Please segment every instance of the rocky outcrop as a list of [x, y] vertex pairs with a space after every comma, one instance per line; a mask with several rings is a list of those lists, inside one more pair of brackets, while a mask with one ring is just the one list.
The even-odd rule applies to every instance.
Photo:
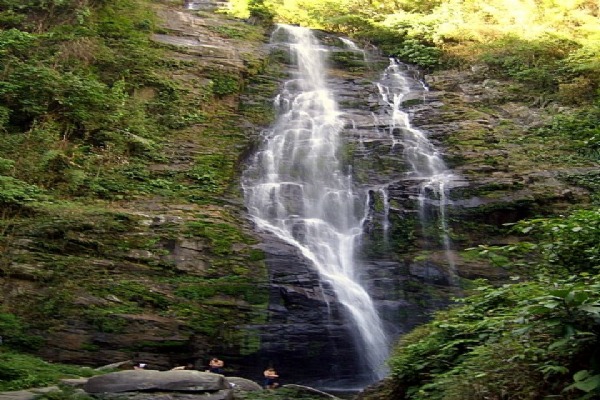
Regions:
[[337, 400], [337, 397], [310, 387], [297, 385], [285, 385], [277, 392], [284, 392], [281, 396], [277, 393], [264, 389], [255, 382], [239, 377], [225, 377], [219, 374], [189, 370], [156, 371], [152, 370], [128, 370], [100, 375], [89, 378], [69, 379], [63, 379], [60, 386], [55, 386], [21, 391], [5, 392], [0, 392], [0, 400], [33, 400], [41, 395], [58, 396], [78, 396], [99, 399], [172, 400], [179, 399], [192, 400], [196, 399], [223, 400], [246, 399], [249, 392], [265, 392], [264, 396], [259, 393], [254, 393], [251, 398], [300, 398]]
[[89, 378], [83, 388], [87, 393], [115, 393], [137, 391], [171, 391], [194, 392], [214, 392], [231, 388], [226, 382], [224, 376], [217, 374], [189, 370], [171, 371], [137, 370], [128, 370], [101, 375]]

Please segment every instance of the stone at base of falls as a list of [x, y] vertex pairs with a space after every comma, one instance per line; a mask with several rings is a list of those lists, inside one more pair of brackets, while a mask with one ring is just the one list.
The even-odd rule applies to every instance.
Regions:
[[[194, 371], [179, 371], [127, 370], [89, 378], [69, 379], [60, 380], [62, 385], [70, 386], [74, 392], [67, 392], [69, 396], [78, 395], [87, 395], [99, 400], [233, 400], [237, 398], [245, 398], [242, 392], [263, 391], [262, 387], [254, 381], [239, 377], [227, 377], [217, 374]], [[308, 396], [313, 399], [340, 400], [339, 398], [311, 387], [293, 384], [287, 384], [276, 390], [291, 398], [303, 398]], [[0, 400], [34, 400], [42, 394], [54, 392], [60, 395], [65, 389], [57, 386], [9, 392], [0, 392]], [[201, 387], [218, 389], [201, 389]]]
[[353, 400], [387, 400], [395, 398], [393, 387], [394, 387], [394, 383], [391, 377], [387, 377], [363, 389]]
[[323, 392], [319, 390], [309, 387], [300, 385], [292, 384], [288, 384], [280, 387], [289, 391], [294, 391], [297, 396], [302, 397], [304, 395], [308, 395], [312, 398], [317, 398], [335, 400], [339, 400], [339, 398], [328, 393]]
[[169, 371], [141, 370], [127, 370], [96, 376], [89, 379], [83, 388], [87, 393], [114, 393], [148, 391], [157, 392], [163, 391], [172, 392], [215, 392], [225, 390], [230, 390], [231, 387], [223, 375], [204, 372], [187, 370]]
[[231, 385], [235, 392], [245, 391], [258, 391], [263, 389], [259, 384], [253, 381], [244, 378], [238, 377], [225, 377], [226, 381]]
[[114, 393], [91, 394], [94, 398], [102, 400], [200, 400], [234, 400], [235, 398], [232, 390], [221, 390], [216, 392], [195, 392], [191, 393], [187, 392], [136, 392]]

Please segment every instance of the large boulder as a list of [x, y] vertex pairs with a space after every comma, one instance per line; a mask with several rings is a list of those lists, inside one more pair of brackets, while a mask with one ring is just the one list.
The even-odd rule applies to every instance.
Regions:
[[99, 400], [200, 400], [234, 400], [233, 391], [231, 390], [221, 390], [216, 392], [205, 392], [201, 393], [197, 392], [190, 393], [184, 392], [137, 392], [93, 394], [93, 397]]
[[202, 392], [215, 392], [230, 388], [223, 375], [189, 370], [165, 371], [143, 370], [129, 370], [111, 373], [90, 378], [84, 386], [84, 390], [88, 393], [115, 393], [145, 391]]
[[257, 383], [251, 380], [239, 377], [226, 377], [226, 380], [234, 390], [235, 392], [244, 391], [257, 391], [262, 390], [262, 387]]

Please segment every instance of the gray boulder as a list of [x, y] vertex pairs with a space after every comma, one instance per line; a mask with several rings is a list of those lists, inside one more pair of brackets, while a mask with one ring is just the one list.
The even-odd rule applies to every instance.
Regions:
[[216, 392], [196, 392], [192, 393], [180, 392], [137, 392], [115, 393], [92, 394], [93, 397], [99, 400], [234, 400], [233, 390], [221, 390]]
[[156, 392], [165, 391], [169, 392], [173, 391], [178, 392], [215, 392], [226, 389], [230, 389], [230, 387], [222, 375], [197, 371], [187, 370], [164, 371], [146, 370], [126, 370], [93, 377], [89, 378], [83, 389], [88, 393], [115, 393], [145, 391], [152, 391]]
[[79, 378], [69, 378], [61, 379], [60, 382], [62, 384], [69, 387], [78, 388], [82, 389], [85, 385], [87, 382], [89, 378], [81, 377]]
[[237, 392], [240, 391], [254, 391], [263, 390], [261, 386], [257, 383], [253, 381], [244, 378], [238, 377], [226, 377], [226, 381], [231, 384], [232, 389]]

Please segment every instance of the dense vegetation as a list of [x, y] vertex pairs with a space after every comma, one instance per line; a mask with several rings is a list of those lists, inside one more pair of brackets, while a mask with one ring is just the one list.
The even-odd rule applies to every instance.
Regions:
[[[259, 264], [260, 254], [248, 253], [245, 258], [213, 266], [209, 276], [183, 281], [160, 259], [151, 260], [150, 268], [166, 277], [162, 284], [176, 286], [177, 302], [139, 280], [112, 281], [80, 269], [81, 259], [73, 254], [74, 247], [98, 256], [110, 248], [149, 250], [176, 233], [168, 225], [158, 236], [130, 236], [128, 242], [113, 243], [114, 234], [137, 229], [137, 220], [116, 210], [121, 200], [132, 201], [154, 192], [166, 199], [199, 205], [220, 204], [220, 197], [235, 181], [238, 153], [229, 150], [241, 141], [233, 111], [220, 101], [244, 86], [236, 78], [205, 71], [213, 79], [196, 94], [168, 79], [174, 60], [163, 57], [168, 48], [149, 41], [149, 34], [159, 31], [151, 3], [134, 0], [0, 0], [0, 231], [0, 275], [23, 273], [11, 269], [12, 261], [27, 262], [8, 252], [25, 232], [34, 239], [33, 248], [54, 266], [50, 272], [35, 277], [39, 283], [59, 291], [41, 293], [23, 304], [21, 317], [5, 311], [6, 302], [0, 303], [0, 334], [6, 337], [0, 360], [0, 378], [9, 382], [0, 389], [15, 389], [50, 383], [60, 376], [90, 373], [58, 365], [46, 366], [14, 352], [35, 349], [42, 339], [19, 318], [28, 316], [40, 331], [51, 328], [53, 319], [75, 311], [67, 306], [77, 285], [96, 293], [113, 293], [123, 300], [118, 309], [92, 308], [82, 317], [109, 333], [123, 329], [122, 321], [108, 318], [109, 312], [130, 312], [152, 307], [187, 316], [198, 331], [212, 334], [218, 309], [197, 305], [218, 295], [238, 295], [254, 307], [265, 303], [262, 293], [255, 294], [248, 276], [264, 273], [252, 263]], [[566, 399], [590, 399], [600, 397], [600, 253], [599, 174], [591, 174], [581, 185], [595, 194], [596, 203], [555, 218], [526, 221], [513, 226], [520, 243], [504, 247], [482, 246], [471, 251], [511, 271], [515, 282], [495, 288], [481, 281], [473, 293], [402, 339], [390, 361], [395, 397], [410, 399], [539, 399], [549, 396]], [[563, 138], [570, 150], [596, 161], [600, 160], [600, 49], [599, 4], [592, 0], [555, 1], [451, 0], [235, 0], [231, 11], [240, 16], [295, 23], [342, 33], [428, 70], [484, 65], [492, 76], [510, 78], [525, 85], [540, 105], [556, 101], [565, 112], [535, 134]], [[161, 173], [147, 168], [164, 160], [170, 132], [201, 125], [205, 135], [199, 146], [214, 146], [195, 160], [189, 171]], [[214, 220], [207, 214], [185, 226], [185, 236], [206, 238], [213, 253], [227, 258], [234, 242], [249, 242], [228, 214]], [[222, 33], [231, 37], [261, 34], [229, 28]], [[256, 60], [248, 59], [249, 68], [260, 69]], [[252, 117], [263, 121], [269, 117], [256, 112]], [[64, 286], [75, 275], [79, 281]], [[71, 236], [81, 230], [89, 235]]]
[[459, 300], [459, 306], [437, 314], [434, 320], [403, 337], [391, 361], [398, 398], [433, 399], [473, 399], [496, 398], [535, 399], [543, 398], [584, 399], [596, 398], [600, 392], [599, 348], [600, 340], [600, 276], [598, 272], [600, 252], [600, 212], [596, 210], [582, 210], [565, 217], [519, 222], [513, 229], [523, 236], [518, 244], [500, 247], [482, 246], [473, 250], [511, 270], [515, 282], [498, 287], [481, 284], [470, 297]]

